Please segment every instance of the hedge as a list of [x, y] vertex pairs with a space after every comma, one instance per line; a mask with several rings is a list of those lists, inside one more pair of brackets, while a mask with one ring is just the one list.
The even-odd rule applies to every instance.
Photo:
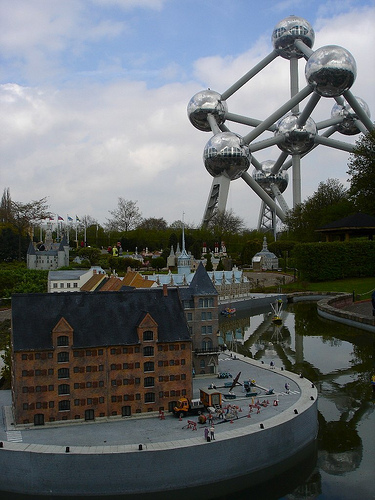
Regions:
[[375, 241], [362, 241], [352, 242], [348, 242], [306, 243], [296, 245], [293, 252], [293, 256], [295, 260], [295, 265], [298, 270], [300, 279], [308, 281], [326, 281], [345, 278], [375, 276]]

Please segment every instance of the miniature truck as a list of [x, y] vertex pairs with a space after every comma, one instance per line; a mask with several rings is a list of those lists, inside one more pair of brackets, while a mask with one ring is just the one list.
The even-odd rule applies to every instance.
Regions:
[[213, 389], [200, 389], [200, 399], [193, 399], [189, 400], [187, 397], [183, 397], [178, 400], [175, 407], [173, 408], [173, 412], [176, 416], [181, 417], [200, 412], [210, 407], [214, 408], [221, 407], [222, 398], [222, 394]]

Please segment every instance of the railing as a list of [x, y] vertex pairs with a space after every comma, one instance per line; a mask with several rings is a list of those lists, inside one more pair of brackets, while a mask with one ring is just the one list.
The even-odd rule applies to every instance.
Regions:
[[220, 353], [222, 349], [218, 346], [218, 347], [207, 348], [203, 348], [199, 349], [199, 348], [194, 349], [194, 353], [197, 355], [216, 354]]

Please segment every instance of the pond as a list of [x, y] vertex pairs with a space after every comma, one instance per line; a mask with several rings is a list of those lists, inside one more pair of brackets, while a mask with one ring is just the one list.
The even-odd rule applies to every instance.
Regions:
[[371, 333], [324, 319], [317, 314], [316, 302], [301, 302], [287, 305], [282, 311], [282, 324], [278, 326], [273, 324], [270, 310], [256, 314], [243, 311], [237, 313], [235, 317], [222, 319], [220, 325], [222, 339], [231, 350], [268, 364], [272, 362], [277, 366], [302, 375], [314, 382], [319, 392], [318, 408], [319, 422], [319, 431], [316, 449], [306, 462], [269, 484], [231, 496], [237, 500], [248, 499], [254, 495], [263, 500], [300, 498], [336, 500], [369, 499], [374, 497], [374, 485], [375, 415], [374, 408], [375, 400], [370, 383], [374, 370], [375, 336]]

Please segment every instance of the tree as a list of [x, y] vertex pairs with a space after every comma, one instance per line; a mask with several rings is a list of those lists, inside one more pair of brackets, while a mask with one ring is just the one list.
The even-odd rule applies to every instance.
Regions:
[[6, 223], [10, 222], [11, 216], [11, 200], [9, 187], [5, 189], [4, 190], [0, 204], [0, 222]]
[[18, 257], [21, 261], [21, 248], [22, 236], [31, 231], [32, 226], [50, 217], [50, 213], [48, 209], [46, 198], [41, 198], [43, 199], [33, 201], [26, 203], [11, 201], [10, 223], [17, 231], [19, 239], [18, 250]]
[[148, 231], [165, 231], [168, 227], [167, 223], [164, 218], [154, 218], [150, 217], [152, 218], [147, 218], [142, 220], [140, 224], [138, 225], [138, 229], [142, 229]]
[[350, 155], [348, 165], [349, 169], [347, 173], [350, 177], [349, 199], [354, 203], [356, 210], [375, 216], [375, 129], [359, 139], [352, 154]]
[[336, 179], [329, 179], [325, 182], [320, 182], [317, 191], [312, 194], [306, 201], [298, 205], [287, 213], [286, 219], [286, 223], [289, 229], [289, 232], [294, 239], [301, 242], [316, 241], [320, 238], [316, 230], [327, 223], [347, 216], [353, 212], [353, 204], [349, 201], [348, 192], [340, 182]]
[[108, 212], [114, 217], [107, 220], [107, 230], [114, 231], [124, 231], [126, 232], [135, 228], [141, 223], [142, 219], [141, 213], [137, 205], [137, 201], [126, 200], [119, 196], [117, 209]]
[[233, 234], [243, 232], [245, 225], [244, 220], [240, 217], [235, 215], [232, 210], [228, 210], [223, 212], [216, 211], [210, 220], [208, 224], [208, 228], [212, 229], [216, 233], [221, 235], [227, 233]]

